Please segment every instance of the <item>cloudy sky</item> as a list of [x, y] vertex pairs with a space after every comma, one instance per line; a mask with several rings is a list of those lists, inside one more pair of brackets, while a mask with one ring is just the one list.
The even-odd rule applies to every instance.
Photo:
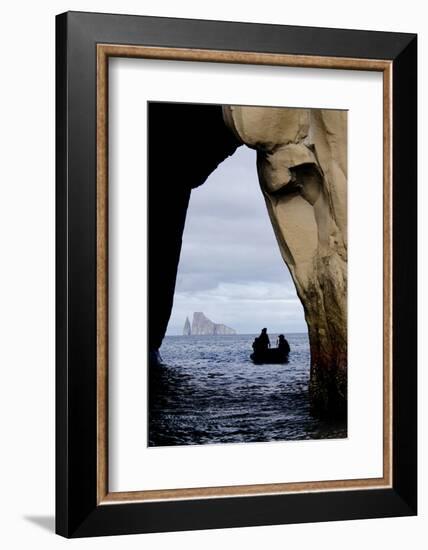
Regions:
[[191, 320], [194, 311], [203, 311], [208, 318], [217, 323], [223, 323], [242, 333], [256, 333], [265, 325], [271, 333], [286, 332], [306, 332], [303, 311], [288, 270], [281, 257], [258, 183], [255, 152], [243, 145], [216, 169], [202, 186], [193, 191], [187, 216], [174, 300], [174, 306], [167, 333], [173, 335], [182, 334], [186, 315]]

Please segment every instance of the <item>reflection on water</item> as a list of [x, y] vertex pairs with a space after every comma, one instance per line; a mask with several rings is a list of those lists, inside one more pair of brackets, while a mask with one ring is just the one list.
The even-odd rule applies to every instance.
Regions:
[[[310, 357], [307, 334], [285, 334], [292, 348], [287, 365], [254, 365], [249, 358], [254, 335], [166, 337], [160, 351], [165, 365], [151, 371], [149, 379], [149, 446], [155, 446], [247, 442], [257, 442], [346, 437], [346, 425], [342, 423], [323, 422], [313, 418], [309, 415], [308, 386]], [[271, 342], [276, 341], [276, 335], [271, 335]]]

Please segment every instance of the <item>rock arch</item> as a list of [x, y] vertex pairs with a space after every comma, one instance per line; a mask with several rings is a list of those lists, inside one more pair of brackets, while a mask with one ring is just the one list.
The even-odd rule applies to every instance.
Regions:
[[149, 187], [150, 199], [149, 222], [149, 277], [151, 294], [149, 298], [149, 342], [151, 353], [156, 354], [164, 336], [171, 311], [183, 230], [191, 189], [201, 185], [218, 165], [243, 144], [257, 150], [257, 169], [261, 188], [282, 256], [290, 271], [304, 309], [309, 332], [311, 354], [310, 397], [312, 413], [317, 416], [344, 417], [347, 410], [347, 157], [346, 143], [347, 127], [347, 112], [333, 110], [253, 107], [181, 104], [151, 103], [149, 107]]

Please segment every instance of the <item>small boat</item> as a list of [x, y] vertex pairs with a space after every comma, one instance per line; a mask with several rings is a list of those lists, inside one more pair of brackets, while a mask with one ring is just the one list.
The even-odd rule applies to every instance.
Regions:
[[258, 351], [251, 354], [250, 357], [254, 364], [284, 364], [288, 363], [289, 359], [289, 353], [279, 349], [280, 348], [269, 348], [262, 351]]

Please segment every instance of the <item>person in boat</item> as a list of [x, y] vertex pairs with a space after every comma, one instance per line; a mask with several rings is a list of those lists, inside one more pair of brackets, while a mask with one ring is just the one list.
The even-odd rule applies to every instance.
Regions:
[[290, 350], [290, 347], [288, 342], [285, 338], [283, 334], [278, 335], [277, 346], [279, 350], [280, 351], [285, 354], [289, 354]]
[[258, 351], [264, 351], [270, 348], [270, 342], [269, 337], [267, 333], [267, 328], [263, 328], [257, 340], [258, 340]]
[[252, 345], [255, 355], [256, 354], [259, 352], [260, 352], [260, 344], [259, 337], [256, 337]]

